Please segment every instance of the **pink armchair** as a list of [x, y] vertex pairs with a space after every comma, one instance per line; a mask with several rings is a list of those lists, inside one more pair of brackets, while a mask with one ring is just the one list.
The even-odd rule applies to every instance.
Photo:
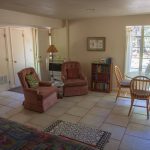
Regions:
[[64, 83], [64, 96], [70, 96], [83, 95], [88, 93], [88, 86], [87, 79], [83, 74], [81, 70], [81, 67], [79, 62], [73, 61], [67, 61], [69, 62], [64, 62], [62, 65], [62, 79]]
[[[17, 73], [20, 80], [23, 90], [25, 98], [24, 102], [23, 104], [25, 108], [31, 110], [39, 112], [43, 112], [45, 111], [54, 104], [58, 101], [57, 96], [57, 89], [58, 88], [52, 87], [50, 82], [44, 82], [40, 81], [40, 80], [34, 69], [35, 68], [26, 68]], [[30, 88], [28, 83], [26, 79], [26, 75], [28, 75], [31, 74], [38, 80], [38, 87], [34, 88]]]

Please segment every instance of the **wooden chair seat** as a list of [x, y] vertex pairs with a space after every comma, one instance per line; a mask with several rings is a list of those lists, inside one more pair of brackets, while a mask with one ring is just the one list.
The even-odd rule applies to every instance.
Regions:
[[131, 80], [124, 79], [124, 81], [123, 79], [120, 83], [120, 86], [125, 87], [126, 87], [130, 88], [130, 84]]
[[150, 92], [149, 91], [139, 90], [135, 90], [132, 94], [135, 98], [140, 99], [148, 99], [150, 96]]

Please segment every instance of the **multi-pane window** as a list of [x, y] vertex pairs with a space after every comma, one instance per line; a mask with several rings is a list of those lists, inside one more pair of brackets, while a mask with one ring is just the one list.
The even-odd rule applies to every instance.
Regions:
[[127, 26], [126, 29], [127, 41], [127, 45], [126, 62], [126, 74], [129, 75], [137, 75], [142, 74], [140, 75], [146, 74], [150, 74], [150, 26]]

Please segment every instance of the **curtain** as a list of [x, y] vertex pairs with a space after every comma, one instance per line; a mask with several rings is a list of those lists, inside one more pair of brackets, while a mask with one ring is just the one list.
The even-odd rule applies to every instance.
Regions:
[[35, 64], [35, 69], [39, 76], [39, 78], [41, 78], [40, 67], [40, 65], [39, 60], [40, 62], [39, 56], [39, 52], [38, 39], [38, 29], [37, 28], [33, 28], [32, 30], [33, 36], [33, 40], [34, 50], [35, 54], [34, 52]]
[[130, 39], [131, 35], [132, 27], [131, 26], [127, 26], [126, 29], [126, 46], [125, 61], [125, 73], [127, 76], [130, 70], [131, 58], [131, 37]]

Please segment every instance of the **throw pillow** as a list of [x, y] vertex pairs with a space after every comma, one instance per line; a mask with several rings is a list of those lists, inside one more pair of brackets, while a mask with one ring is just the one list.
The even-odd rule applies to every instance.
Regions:
[[79, 69], [77, 68], [71, 68], [67, 69], [67, 75], [68, 79], [74, 79], [79, 78]]
[[28, 74], [27, 76], [26, 74], [26, 79], [28, 84], [30, 88], [34, 88], [38, 87], [39, 83], [39, 82], [35, 77], [33, 74]]

